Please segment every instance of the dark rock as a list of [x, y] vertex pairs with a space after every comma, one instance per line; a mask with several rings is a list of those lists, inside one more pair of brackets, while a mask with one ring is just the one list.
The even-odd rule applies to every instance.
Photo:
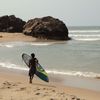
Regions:
[[20, 18], [17, 18], [13, 15], [7, 16], [9, 15], [5, 15], [5, 16], [0, 17], [0, 32], [22, 32], [23, 30], [23, 26], [24, 26], [26, 22], [21, 20]]
[[68, 30], [66, 26], [63, 22], [58, 19], [52, 18], [54, 17], [46, 16], [48, 17], [38, 18], [32, 19], [27, 22], [24, 26], [23, 33], [27, 35], [30, 35], [34, 37], [46, 39], [62, 40], [69, 40], [70, 38], [68, 36]]

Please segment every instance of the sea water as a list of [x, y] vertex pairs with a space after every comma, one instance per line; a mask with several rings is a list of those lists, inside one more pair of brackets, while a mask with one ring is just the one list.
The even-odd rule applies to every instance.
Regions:
[[44, 68], [47, 72], [47, 73], [59, 76], [63, 76], [65, 80], [68, 76], [75, 76], [87, 78], [100, 78], [100, 27], [69, 27], [69, 37], [71, 37], [73, 39], [69, 41], [61, 41], [43, 42], [1, 42], [0, 45], [0, 67], [10, 68], [11, 69], [24, 70], [28, 71], [28, 70], [27, 66], [24, 63], [21, 56], [23, 54], [21, 53], [26, 53], [30, 55], [31, 53], [35, 53], [36, 56], [40, 63]]

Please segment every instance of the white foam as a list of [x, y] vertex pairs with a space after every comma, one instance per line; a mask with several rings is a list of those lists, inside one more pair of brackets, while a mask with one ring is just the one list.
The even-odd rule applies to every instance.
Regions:
[[46, 46], [54, 44], [53, 43], [49, 43], [51, 42], [47, 43], [39, 42], [40, 43], [37, 42], [35, 43], [31, 43], [31, 45], [38, 46]]
[[69, 30], [69, 33], [99, 33], [100, 31], [100, 30]]
[[3, 45], [6, 47], [11, 48], [15, 46], [12, 45]]
[[3, 47], [12, 48], [16, 46], [21, 46], [28, 45], [41, 46], [46, 46], [54, 44], [56, 42], [7, 42], [3, 43], [0, 43], [0, 46]]
[[80, 41], [96, 41], [100, 40], [100, 34], [71, 34], [68, 36], [72, 37], [72, 39]]
[[21, 67], [17, 67], [20, 65], [13, 64], [8, 62], [3, 63], [5, 62], [0, 62], [0, 67], [2, 67], [11, 69], [24, 70], [28, 70], [28, 68]]
[[100, 34], [69, 34], [69, 36], [76, 37], [100, 37]]
[[75, 71], [67, 71], [65, 72], [61, 71], [63, 72], [53, 70], [53, 71], [48, 70], [47, 73], [50, 73], [64, 75], [74, 76], [78, 76], [82, 77], [80, 76], [87, 77], [92, 77], [93, 78], [100, 77], [100, 74], [92, 72], [87, 72]]
[[48, 42], [35, 42], [31, 43], [31, 45], [38, 46], [46, 46], [55, 44], [62, 43], [66, 43], [63, 41], [52, 41]]
[[14, 44], [8, 43], [0, 43], [1, 48], [2, 47], [13, 48], [14, 46]]
[[85, 41], [96, 41], [100, 40], [100, 38], [73, 38], [74, 40]]

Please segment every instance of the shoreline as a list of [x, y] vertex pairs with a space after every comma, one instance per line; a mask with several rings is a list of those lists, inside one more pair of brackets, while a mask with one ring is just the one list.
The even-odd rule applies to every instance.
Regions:
[[[87, 89], [77, 88], [69, 86], [65, 86], [56, 82], [50, 82], [48, 83], [40, 80], [35, 76], [33, 80], [33, 83], [31, 84], [28, 83], [28, 78], [29, 78], [27, 74], [27, 72], [20, 71], [16, 72], [12, 70], [8, 70], [4, 68], [0, 68], [0, 77], [1, 75], [0, 79], [1, 83], [0, 84], [0, 98], [3, 98], [0, 100], [11, 100], [11, 98], [15, 100], [32, 100], [29, 98], [38, 99], [36, 100], [41, 100], [41, 98], [43, 98], [42, 100], [62, 100], [60, 99], [65, 100], [73, 100], [73, 97], [76, 100], [99, 100], [100, 96], [100, 92], [89, 90]], [[5, 93], [8, 93], [6, 96]]]
[[[48, 73], [49, 78], [50, 82], [59, 83], [60, 81], [60, 85], [69, 86], [78, 88], [92, 90], [92, 91], [96, 91], [100, 92], [100, 80], [96, 78], [90, 77], [77, 76], [67, 75], [61, 75], [52, 73]], [[1, 66], [0, 68], [6, 71], [8, 70], [8, 73], [10, 71], [18, 74], [18, 73], [22, 72], [25, 76], [26, 74], [24, 73], [28, 72], [28, 68], [21, 67], [23, 68], [15, 67], [16, 68], [12, 67], [3, 67]], [[47, 70], [46, 70], [47, 72], [49, 71]]]

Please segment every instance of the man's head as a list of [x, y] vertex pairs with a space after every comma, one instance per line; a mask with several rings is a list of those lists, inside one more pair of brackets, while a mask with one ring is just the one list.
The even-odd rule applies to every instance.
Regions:
[[31, 55], [33, 59], [35, 56], [35, 54], [33, 53]]

